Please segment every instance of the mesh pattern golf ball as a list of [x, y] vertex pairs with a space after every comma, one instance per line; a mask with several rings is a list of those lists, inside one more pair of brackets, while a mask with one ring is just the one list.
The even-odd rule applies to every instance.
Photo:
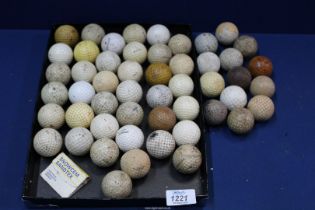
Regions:
[[77, 103], [73, 104], [67, 109], [65, 117], [67, 125], [71, 128], [78, 127], [85, 127], [85, 128], [89, 127], [91, 122], [94, 117], [94, 113], [92, 108], [90, 106], [85, 103]]
[[74, 57], [76, 61], [80, 61], [85, 60], [94, 63], [96, 59], [96, 58], [100, 52], [99, 48], [98, 47], [95, 43], [95, 42], [89, 40], [85, 40], [80, 42], [75, 46], [74, 51]]
[[166, 158], [172, 154], [174, 150], [176, 145], [175, 141], [173, 137], [169, 132], [161, 130], [157, 130], [149, 134], [146, 141], [146, 148], [149, 154], [153, 157], [158, 159], [162, 159]]
[[173, 105], [173, 111], [175, 112], [176, 116], [179, 120], [193, 120], [198, 116], [200, 107], [198, 101], [194, 98], [190, 96], [180, 96], [180, 97], [176, 99]]
[[234, 48], [226, 48], [226, 49], [222, 51], [219, 57], [220, 57], [221, 67], [227, 71], [232, 69], [236, 67], [242, 66], [243, 62], [243, 57], [241, 53], [241, 52]]
[[103, 178], [101, 186], [102, 186], [102, 191], [105, 196], [114, 199], [122, 199], [127, 197], [131, 194], [132, 190], [132, 182], [130, 177], [124, 172], [119, 170], [115, 170], [110, 172]]
[[170, 80], [168, 85], [172, 92], [175, 98], [176, 97], [187, 95], [191, 95], [194, 89], [194, 85], [193, 81], [188, 75], [184, 74], [175, 74]]
[[271, 97], [274, 95], [275, 91], [275, 85], [271, 78], [270, 78], [267, 76], [259, 76], [255, 78], [254, 78], [251, 83], [250, 87], [250, 91], [252, 95], [265, 95], [269, 97]]
[[73, 58], [73, 52], [71, 48], [66, 44], [62, 43], [57, 43], [53, 45], [52, 45], [49, 50], [48, 53], [48, 58], [51, 63], [57, 62], [61, 63], [70, 64]]
[[121, 82], [118, 86], [116, 92], [116, 94], [118, 101], [122, 102], [122, 103], [130, 101], [134, 102], [138, 102], [141, 100], [143, 93], [141, 86], [136, 81], [132, 80], [128, 80]]
[[73, 83], [69, 89], [69, 99], [72, 103], [83, 102], [89, 104], [95, 94], [95, 91], [92, 85], [89, 83], [85, 81], [80, 81]]
[[218, 47], [218, 42], [216, 38], [213, 34], [209, 33], [201, 33], [196, 37], [194, 41], [197, 53], [200, 54], [204, 52], [216, 52]]
[[136, 125], [140, 125], [143, 119], [144, 113], [142, 107], [138, 104], [134, 102], [127, 102], [122, 104], [118, 107], [118, 108], [116, 112], [116, 117], [120, 125], [129, 125], [127, 124]]
[[96, 66], [99, 72], [100, 71], [109, 71], [116, 72], [118, 68], [121, 63], [120, 57], [114, 52], [108, 51], [106, 51], [99, 54], [96, 59]]
[[199, 126], [194, 122], [190, 120], [185, 120], [178, 122], [174, 127], [172, 133], [173, 136], [177, 145], [191, 144], [194, 145], [198, 143], [200, 139], [201, 133]]
[[146, 60], [147, 56], [147, 50], [145, 46], [142, 43], [138, 42], [131, 42], [127, 44], [123, 50], [123, 58], [126, 60], [135, 61], [141, 64]]
[[38, 131], [34, 137], [33, 142], [33, 146], [36, 152], [40, 155], [44, 157], [50, 157], [54, 156], [61, 151], [62, 146], [63, 142], [62, 137], [58, 131], [54, 129], [50, 128], [43, 128], [42, 130]]
[[92, 121], [90, 126], [90, 130], [92, 134], [96, 139], [100, 139], [106, 137], [111, 138], [111, 139], [115, 137], [116, 133], [119, 128], [119, 125], [115, 117], [110, 114], [104, 113], [97, 115]]
[[65, 138], [65, 146], [67, 150], [68, 150], [70, 154], [78, 156], [82, 156], [88, 153], [89, 153], [91, 147], [94, 141], [93, 137], [89, 130], [85, 128], [81, 127], [71, 129], [66, 135]]
[[171, 50], [167, 45], [163, 44], [154, 44], [149, 48], [148, 55], [148, 61], [151, 63], [164, 63], [168, 64], [170, 59], [171, 59], [172, 55], [172, 51]]
[[166, 26], [159, 24], [155, 24], [148, 29], [147, 34], [147, 40], [150, 45], [158, 44], [159, 43], [164, 44], [168, 43], [169, 40], [171, 35], [170, 32]]
[[245, 35], [241, 35], [243, 36], [238, 37], [234, 43], [233, 47], [237, 49], [241, 52], [244, 57], [251, 57], [255, 55], [257, 53], [258, 49], [258, 44], [255, 38], [251, 36]]
[[117, 132], [115, 140], [119, 148], [124, 152], [126, 152], [130, 150], [135, 149], [141, 148], [144, 142], [144, 135], [140, 128], [134, 125], [126, 125], [122, 127], [121, 127]]
[[91, 106], [95, 113], [96, 114], [106, 113], [111, 114], [115, 113], [116, 110], [118, 106], [118, 102], [115, 96], [115, 95], [110, 92], [99, 92], [93, 97], [91, 102]]
[[93, 87], [95, 88], [96, 92], [106, 91], [111, 92], [115, 92], [119, 83], [119, 81], [117, 77], [113, 72], [107, 71], [101, 71], [96, 74], [93, 79]]
[[223, 123], [226, 119], [228, 112], [228, 110], [224, 103], [218, 100], [212, 99], [207, 101], [206, 102], [204, 106], [204, 116], [208, 125], [219, 125]]
[[146, 81], [151, 85], [153, 85], [162, 84], [167, 85], [169, 81], [172, 76], [172, 74], [171, 70], [167, 64], [161, 63], [154, 63], [150, 65], [149, 66], [145, 72]]
[[237, 38], [239, 36], [239, 32], [237, 27], [234, 23], [230, 22], [224, 22], [220, 24], [219, 24], [217, 28], [216, 29], [215, 33], [216, 37], [221, 44], [225, 45], [229, 45], [233, 43]]
[[47, 104], [40, 108], [40, 109], [37, 116], [38, 121], [41, 127], [46, 128], [50, 127], [51, 128], [58, 129], [64, 124], [65, 120], [65, 113], [63, 109], [60, 105], [54, 104]]
[[92, 81], [94, 77], [97, 73], [96, 67], [91, 62], [87, 61], [79, 61], [72, 66], [71, 73], [72, 78], [75, 82], [80, 81], [92, 82]]
[[176, 149], [173, 155], [172, 161], [173, 165], [178, 172], [185, 174], [191, 174], [197, 171], [199, 168], [202, 162], [202, 157], [201, 153], [198, 148], [192, 145], [188, 144], [184, 145], [182, 145]]
[[247, 108], [251, 111], [254, 116], [255, 120], [260, 121], [266, 121], [270, 119], [273, 116], [275, 108], [274, 105], [273, 101], [268, 97], [263, 95], [256, 95], [258, 96], [254, 96], [249, 102]]
[[203, 74], [207, 72], [214, 71], [214, 72], [218, 72], [220, 68], [220, 60], [218, 56], [214, 53], [210, 52], [205, 52], [201, 54], [197, 57], [197, 62], [198, 68], [200, 73]]
[[225, 88], [221, 93], [220, 97], [220, 101], [224, 103], [227, 107], [230, 110], [234, 110], [232, 109], [244, 107], [247, 103], [247, 96], [245, 92], [241, 87], [232, 85]]
[[148, 118], [148, 123], [151, 129], [154, 130], [166, 130], [168, 131], [172, 129], [176, 123], [176, 116], [174, 112], [168, 107], [163, 107], [159, 106], [161, 107], [157, 107], [150, 111]]
[[215, 97], [219, 96], [225, 87], [225, 84], [224, 79], [219, 73], [215, 72], [207, 72], [200, 77], [200, 82], [201, 88], [203, 95], [207, 96], [208, 97]]
[[68, 91], [64, 84], [59, 82], [49, 82], [42, 88], [41, 93], [41, 98], [42, 100], [45, 104], [50, 103], [54, 103], [60, 105], [62, 105], [66, 103], [68, 99]]
[[130, 24], [125, 28], [123, 32], [123, 36], [127, 44], [128, 43], [135, 41], [142, 43], [144, 43], [146, 39], [146, 31], [141, 25], [137, 24]]
[[81, 39], [84, 40], [89, 40], [93, 41], [97, 44], [99, 45], [100, 44], [102, 39], [105, 35], [105, 31], [104, 30], [100, 25], [93, 23], [86, 25], [82, 30], [81, 35]]
[[133, 80], [137, 81], [138, 82], [140, 81], [143, 75], [143, 70], [142, 66], [138, 63], [134, 61], [124, 61], [118, 68], [117, 74], [120, 81]]
[[253, 115], [248, 109], [244, 108], [236, 108], [232, 110], [228, 116], [227, 120], [227, 124], [230, 129], [234, 132], [238, 134], [245, 134], [252, 130], [252, 129], [254, 125], [254, 117]]
[[91, 147], [90, 151], [90, 155], [92, 162], [96, 165], [100, 167], [108, 167], [114, 164], [117, 160], [119, 156], [119, 149], [117, 144], [111, 139], [105, 137], [94, 142]]
[[172, 104], [173, 100], [173, 95], [171, 91], [167, 86], [163, 85], [153, 85], [148, 91], [146, 96], [146, 100], [149, 106], [152, 108], [159, 106], [169, 106]]
[[55, 42], [59, 42], [64, 43], [68, 45], [73, 46], [79, 41], [79, 34], [75, 27], [74, 27], [70, 25], [60, 25], [56, 30], [54, 34]]
[[70, 69], [68, 65], [64, 63], [52, 63], [47, 67], [45, 75], [48, 82], [60, 82], [66, 85], [70, 81], [71, 77], [71, 73]]
[[172, 51], [173, 54], [187, 54], [191, 51], [192, 45], [190, 38], [183, 34], [177, 34], [173, 36], [169, 39], [168, 45]]
[[191, 75], [194, 69], [194, 63], [190, 56], [189, 56], [185, 54], [176, 54], [176, 55], [172, 57], [169, 63], [169, 65], [173, 74], [184, 74]]
[[118, 54], [121, 54], [122, 51], [125, 46], [125, 41], [123, 37], [120, 34], [116, 33], [109, 33], [103, 37], [101, 44], [101, 47], [103, 51], [111, 51]]

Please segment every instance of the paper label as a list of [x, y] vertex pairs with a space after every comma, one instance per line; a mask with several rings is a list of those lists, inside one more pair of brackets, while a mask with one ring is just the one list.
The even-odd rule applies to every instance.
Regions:
[[185, 189], [183, 190], [167, 190], [166, 193], [166, 202], [167, 206], [178, 206], [185, 205], [196, 204], [196, 197], [195, 190], [193, 189]]

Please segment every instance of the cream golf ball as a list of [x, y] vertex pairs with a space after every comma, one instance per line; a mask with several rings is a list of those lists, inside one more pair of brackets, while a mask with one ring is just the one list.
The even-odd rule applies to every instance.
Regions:
[[148, 55], [148, 59], [149, 63], [164, 63], [168, 64], [172, 56], [172, 52], [170, 48], [167, 45], [163, 44], [154, 44], [149, 48]]
[[111, 138], [111, 139], [115, 137], [116, 133], [119, 128], [119, 125], [115, 117], [110, 114], [104, 113], [98, 115], [91, 121], [90, 130], [93, 136], [97, 139], [103, 138], [106, 137]]
[[190, 38], [183, 34], [177, 34], [173, 36], [169, 39], [168, 45], [172, 51], [173, 54], [187, 54], [191, 51], [192, 45]]
[[141, 100], [143, 93], [141, 86], [136, 81], [132, 80], [128, 80], [121, 82], [118, 86], [116, 92], [116, 94], [118, 101], [122, 102], [122, 103], [130, 101], [134, 102], [138, 102]]
[[135, 61], [141, 64], [146, 60], [147, 56], [147, 50], [145, 46], [142, 43], [138, 42], [131, 42], [127, 44], [123, 50], [123, 58], [126, 60]]
[[187, 95], [191, 95], [194, 89], [194, 85], [193, 81], [188, 75], [184, 74], [175, 74], [170, 80], [168, 86], [172, 92], [174, 97], [184, 96]]
[[118, 68], [121, 63], [121, 60], [119, 56], [114, 52], [108, 51], [106, 51], [99, 54], [96, 59], [96, 66], [99, 72], [100, 71], [109, 71], [116, 72]]
[[67, 109], [65, 117], [67, 125], [71, 128], [78, 127], [83, 127], [87, 128], [89, 127], [91, 122], [94, 117], [94, 113], [93, 110], [88, 104], [84, 103], [77, 103], [73, 104]]
[[254, 96], [249, 102], [247, 107], [252, 113], [256, 121], [266, 121], [270, 119], [273, 115], [275, 110], [275, 107], [273, 102], [269, 97], [262, 95], [256, 95], [258, 96]]
[[209, 97], [215, 97], [219, 96], [225, 87], [225, 85], [224, 78], [219, 73], [215, 72], [207, 72], [201, 76], [200, 79], [200, 83], [202, 92], [204, 96]]
[[111, 166], [118, 160], [119, 154], [119, 150], [118, 146], [113, 140], [106, 137], [104, 138], [99, 139], [92, 144], [90, 151], [90, 155], [92, 162], [96, 165], [100, 167], [107, 167]]
[[89, 130], [85, 128], [81, 127], [77, 127], [72, 129], [66, 134], [65, 139], [65, 146], [69, 153], [76, 156], [82, 156], [88, 153], [89, 153], [91, 147], [94, 141], [93, 137]]
[[174, 150], [176, 145], [175, 141], [173, 137], [169, 132], [162, 130], [157, 130], [149, 134], [146, 141], [146, 148], [149, 154], [153, 157], [158, 159], [162, 159], [166, 158], [172, 154]]
[[122, 127], [117, 131], [117, 132], [115, 140], [119, 148], [124, 152], [126, 152], [130, 150], [135, 149], [141, 148], [144, 142], [144, 135], [141, 129], [134, 125], [126, 125]]
[[95, 68], [94, 64], [88, 61], [79, 61], [72, 66], [71, 73], [72, 78], [75, 82], [80, 81], [92, 82], [92, 81], [94, 77], [97, 73], [96, 66]]
[[134, 102], [125, 102], [119, 106], [116, 112], [116, 118], [120, 125], [129, 125], [127, 124], [136, 125], [140, 125], [143, 119], [144, 115], [144, 113], [142, 107], [138, 104]]
[[233, 43], [238, 37], [239, 36], [239, 32], [237, 27], [234, 23], [230, 22], [224, 22], [220, 24], [219, 24], [216, 29], [215, 33], [216, 37], [221, 44], [225, 45], [229, 45]]
[[95, 95], [92, 99], [91, 104], [91, 106], [95, 113], [96, 114], [106, 113], [111, 114], [115, 113], [118, 106], [118, 101], [114, 94], [110, 92], [107, 92], [103, 91], [105, 92], [100, 92]]
[[105, 35], [105, 31], [104, 30], [100, 25], [93, 23], [86, 25], [82, 30], [81, 35], [81, 39], [84, 40], [89, 40], [93, 41], [97, 44], [99, 45], [100, 44], [102, 39]]
[[123, 36], [127, 44], [128, 43], [135, 41], [142, 43], [144, 43], [146, 39], [146, 31], [141, 25], [137, 24], [131, 24], [127, 26], [126, 27], [123, 32]]
[[115, 170], [110, 172], [103, 178], [102, 183], [101, 185], [103, 194], [107, 197], [114, 199], [122, 199], [127, 197], [131, 194], [132, 190], [132, 181], [130, 177], [124, 172], [119, 170]]
[[158, 106], [169, 106], [172, 104], [173, 100], [173, 95], [171, 89], [164, 85], [153, 85], [148, 91], [146, 96], [146, 100], [148, 104], [151, 108], [154, 108]]
[[169, 30], [166, 26], [159, 24], [155, 24], [148, 29], [147, 34], [147, 40], [150, 45], [158, 44], [159, 43], [164, 44], [168, 43], [169, 40], [171, 35]]
[[172, 133], [173, 137], [174, 137], [175, 141], [178, 146], [186, 144], [190, 144], [194, 145], [198, 143], [200, 139], [201, 135], [201, 131], [199, 127], [194, 121], [188, 120], [184, 120], [179, 122], [174, 126]]
[[224, 103], [227, 107], [230, 110], [234, 110], [232, 109], [244, 107], [247, 103], [247, 97], [246, 93], [241, 87], [232, 85], [225, 88], [221, 93], [220, 97], [220, 101]]
[[192, 145], [188, 144], [184, 145], [182, 145], [176, 149], [173, 155], [172, 160], [173, 165], [178, 172], [185, 174], [191, 174], [197, 171], [201, 165], [202, 161], [202, 157], [201, 153], [198, 148]]
[[169, 65], [173, 74], [173, 75], [178, 74], [184, 74], [191, 75], [194, 69], [194, 63], [191, 57], [185, 54], [176, 54], [176, 55], [172, 57], [169, 63]]
[[95, 94], [95, 91], [92, 85], [89, 83], [85, 81], [79, 81], [74, 83], [73, 83], [69, 89], [69, 99], [71, 102], [72, 103], [83, 102], [89, 104]]
[[100, 52], [100, 51], [96, 43], [90, 40], [83, 40], [76, 45], [74, 49], [74, 57], [76, 61], [80, 61], [85, 60], [94, 63], [96, 58]]
[[220, 57], [221, 67], [227, 71], [232, 69], [236, 67], [242, 66], [243, 62], [243, 56], [241, 53], [241, 52], [234, 48], [226, 48], [226, 49], [222, 51], [219, 57]]
[[49, 50], [48, 53], [48, 58], [51, 63], [57, 62], [62, 63], [69, 64], [72, 62], [73, 56], [73, 52], [71, 48], [67, 44], [61, 43], [57, 43], [53, 45], [52, 45]]
[[205, 52], [201, 54], [197, 57], [197, 63], [199, 71], [202, 74], [212, 71], [217, 72], [220, 70], [220, 60], [218, 56], [214, 53], [210, 52]]
[[123, 37], [120, 34], [116, 33], [112, 32], [114, 33], [109, 33], [103, 37], [101, 44], [101, 47], [103, 51], [111, 51], [115, 53], [120, 54], [122, 53], [123, 49], [125, 46], [125, 41]]
[[36, 152], [40, 155], [44, 157], [52, 157], [54, 156], [61, 151], [62, 146], [63, 142], [62, 137], [58, 131], [54, 129], [50, 128], [44, 128], [39, 131], [38, 131], [34, 137], [33, 142], [33, 146]]
[[93, 87], [95, 88], [96, 92], [108, 91], [109, 92], [115, 92], [119, 83], [119, 81], [115, 73], [108, 71], [101, 71], [96, 74], [93, 79]]
[[41, 98], [42, 100], [45, 104], [50, 103], [54, 103], [59, 105], [63, 105], [67, 102], [68, 98], [68, 91], [66, 87], [63, 83], [57, 82], [49, 82], [42, 88], [41, 93]]
[[60, 82], [66, 85], [67, 85], [71, 78], [71, 71], [68, 65], [64, 63], [52, 63], [47, 67], [45, 75], [48, 82]]
[[179, 120], [193, 120], [198, 116], [200, 107], [199, 108], [199, 104], [197, 100], [191, 96], [180, 96], [180, 97], [176, 99], [173, 105], [173, 111], [175, 112], [176, 116]]
[[37, 116], [38, 121], [41, 127], [46, 128], [50, 127], [51, 128], [58, 129], [64, 124], [65, 120], [65, 113], [63, 109], [60, 105], [49, 103], [40, 108], [40, 109]]
[[125, 61], [118, 67], [117, 74], [120, 81], [133, 80], [137, 81], [138, 83], [142, 78], [143, 74], [143, 70], [142, 66], [138, 63], [134, 61], [127, 61], [129, 60]]
[[213, 34], [209, 33], [201, 33], [196, 37], [194, 41], [197, 53], [200, 54], [204, 52], [216, 52], [218, 47], [218, 42], [216, 38]]

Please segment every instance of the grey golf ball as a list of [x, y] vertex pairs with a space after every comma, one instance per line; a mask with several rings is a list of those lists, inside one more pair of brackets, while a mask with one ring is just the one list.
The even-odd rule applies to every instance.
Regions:
[[204, 52], [216, 52], [218, 47], [218, 42], [216, 38], [213, 34], [204, 32], [200, 34], [196, 37], [194, 42], [195, 44], [196, 49], [198, 54], [200, 54]]
[[228, 116], [227, 120], [227, 124], [230, 129], [237, 134], [245, 134], [252, 130], [253, 129], [255, 120], [253, 114], [248, 109], [244, 108], [235, 108], [237, 109], [233, 109]]
[[97, 44], [99, 45], [100, 44], [102, 39], [105, 35], [105, 31], [104, 30], [100, 25], [93, 23], [87, 25], [82, 29], [81, 36], [82, 40], [89, 40], [93, 41]]
[[234, 48], [226, 48], [226, 49], [222, 51], [219, 57], [220, 57], [221, 67], [227, 71], [232, 69], [236, 67], [242, 66], [243, 62], [243, 56], [240, 51]]
[[67, 102], [68, 98], [68, 91], [64, 84], [60, 82], [49, 82], [42, 88], [41, 93], [41, 98], [42, 100], [45, 104], [50, 103], [54, 103], [59, 105], [63, 105]]
[[164, 85], [153, 85], [148, 91], [146, 96], [146, 100], [148, 104], [151, 108], [154, 108], [158, 106], [169, 106], [172, 104], [173, 100], [173, 96], [172, 92], [170, 88]]
[[198, 148], [194, 146], [189, 144], [184, 144], [186, 145], [182, 145], [176, 149], [173, 155], [172, 161], [173, 165], [178, 172], [185, 174], [191, 174], [197, 171], [201, 165], [202, 161], [202, 157], [201, 153]]
[[71, 77], [71, 73], [70, 69], [68, 65], [64, 63], [52, 63], [47, 67], [45, 75], [48, 82], [60, 82], [66, 85], [70, 81]]
[[38, 131], [34, 137], [33, 142], [33, 146], [36, 152], [40, 155], [44, 157], [52, 157], [54, 156], [61, 151], [62, 146], [63, 142], [62, 137], [58, 131], [54, 129], [50, 128], [43, 128], [42, 130]]
[[106, 137], [104, 138], [99, 139], [92, 144], [90, 151], [90, 155], [92, 162], [96, 165], [100, 167], [107, 167], [111, 166], [118, 160], [119, 154], [119, 150], [118, 146], [113, 140]]
[[134, 125], [140, 125], [143, 119], [144, 115], [144, 113], [142, 107], [138, 104], [134, 102], [125, 102], [119, 106], [116, 112], [116, 118], [120, 125], [129, 125], [127, 124]]
[[92, 135], [88, 129], [81, 127], [77, 127], [72, 129], [66, 134], [65, 139], [65, 146], [70, 153], [70, 154], [78, 156], [82, 156], [88, 153], [89, 152], [91, 147], [94, 140]]
[[79, 61], [73, 65], [71, 71], [71, 75], [73, 79], [75, 82], [80, 81], [92, 82], [94, 77], [97, 73], [96, 66], [95, 68], [94, 64], [88, 61]]
[[109, 172], [103, 179], [102, 182], [102, 190], [105, 196], [114, 199], [122, 199], [127, 197], [131, 194], [132, 188], [132, 181], [130, 177], [124, 172], [119, 170]]
[[206, 121], [208, 124], [209, 125], [218, 125], [223, 123], [226, 119], [228, 112], [228, 110], [224, 103], [218, 100], [213, 99], [205, 102], [204, 107], [204, 114]]
[[93, 97], [91, 102], [91, 106], [95, 113], [96, 114], [107, 113], [111, 114], [115, 113], [118, 106], [118, 101], [113, 93], [104, 91], [98, 93]]

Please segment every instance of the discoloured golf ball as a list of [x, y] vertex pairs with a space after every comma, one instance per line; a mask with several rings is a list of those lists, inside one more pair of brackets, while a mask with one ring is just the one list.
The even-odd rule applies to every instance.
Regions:
[[102, 72], [98, 72], [93, 79], [93, 87], [95, 88], [96, 92], [99, 92], [106, 91], [114, 93], [116, 90], [119, 83], [119, 81], [117, 77], [113, 72], [107, 71], [100, 71]]
[[88, 153], [89, 153], [91, 147], [94, 141], [93, 137], [89, 130], [85, 128], [81, 127], [77, 127], [70, 130], [65, 137], [65, 146], [71, 155], [82, 156]]
[[243, 57], [241, 53], [241, 52], [234, 48], [226, 48], [226, 49], [222, 51], [219, 57], [220, 57], [221, 67], [227, 71], [228, 71], [236, 67], [238, 67], [242, 65], [243, 63]]
[[67, 109], [65, 117], [67, 125], [71, 128], [78, 127], [83, 127], [87, 128], [89, 127], [91, 122], [94, 117], [94, 113], [93, 110], [88, 104], [84, 103], [77, 103], [73, 104]]
[[54, 156], [61, 151], [62, 146], [63, 142], [62, 137], [58, 131], [54, 129], [50, 128], [43, 128], [42, 130], [38, 131], [34, 137], [33, 142], [33, 146], [36, 152], [40, 155], [44, 157], [52, 157]]
[[273, 69], [273, 65], [270, 59], [265, 56], [254, 56], [249, 62], [249, 63], [248, 67], [253, 77], [260, 76], [260, 75], [271, 76]]
[[194, 69], [194, 63], [190, 56], [189, 56], [185, 54], [176, 54], [176, 55], [172, 57], [169, 63], [169, 65], [173, 74], [184, 74], [191, 75]]
[[177, 98], [174, 103], [173, 106], [173, 111], [175, 112], [176, 116], [179, 120], [193, 120], [198, 116], [200, 107], [198, 101], [194, 98], [190, 96], [182, 96], [178, 98]]
[[118, 68], [121, 63], [120, 57], [114, 52], [108, 51], [106, 51], [99, 54], [96, 59], [96, 66], [99, 72], [100, 71], [109, 71], [116, 72]]
[[176, 116], [175, 114], [170, 108], [166, 107], [157, 107], [150, 111], [148, 118], [148, 122], [151, 129], [156, 130], [162, 130], [171, 131], [174, 126], [176, 122]]
[[263, 76], [258, 76], [252, 80], [250, 87], [250, 91], [252, 95], [265, 95], [269, 97], [271, 97], [274, 95], [275, 91], [275, 85], [271, 78], [261, 75]]
[[100, 139], [105, 137], [113, 139], [116, 135], [117, 130], [119, 129], [119, 125], [115, 117], [110, 114], [104, 113], [98, 115], [91, 121], [90, 130], [92, 134], [96, 139]]
[[75, 27], [74, 27], [70, 25], [60, 25], [56, 30], [54, 34], [55, 42], [59, 42], [64, 43], [68, 45], [73, 46], [79, 41], [79, 34]]
[[64, 63], [52, 63], [47, 67], [45, 75], [48, 82], [60, 82], [66, 85], [67, 85], [71, 78], [71, 73], [70, 69], [68, 65]]
[[149, 48], [148, 55], [148, 61], [151, 63], [164, 63], [168, 64], [172, 56], [172, 52], [170, 48], [167, 45], [163, 44], [154, 44]]
[[149, 106], [152, 108], [159, 106], [169, 106], [172, 104], [173, 100], [173, 96], [171, 90], [167, 86], [163, 85], [153, 85], [148, 91], [146, 96], [146, 100]]
[[57, 62], [60, 63], [70, 64], [72, 62], [73, 56], [73, 52], [71, 48], [66, 44], [62, 43], [57, 43], [53, 45], [52, 45], [49, 50], [48, 53], [48, 58], [51, 63]]
[[231, 85], [236, 85], [241, 87], [246, 90], [249, 86], [251, 82], [252, 78], [252, 77], [249, 71], [244, 67], [240, 66], [234, 68], [229, 71], [228, 71], [226, 79], [227, 79], [227, 83]]
[[160, 84], [168, 85], [168, 83], [172, 76], [172, 74], [171, 70], [167, 64], [161, 63], [156, 63], [149, 65], [145, 72], [146, 81], [151, 85], [155, 85]]
[[51, 128], [58, 129], [64, 124], [65, 120], [65, 113], [63, 109], [60, 105], [49, 103], [40, 108], [40, 109], [37, 116], [38, 121], [41, 127], [46, 128]]
[[107, 197], [114, 199], [122, 199], [127, 197], [131, 194], [132, 188], [132, 182], [130, 177], [124, 172], [119, 170], [109, 172], [103, 179], [102, 182], [102, 188], [103, 194]]
[[128, 60], [137, 62], [141, 64], [146, 60], [147, 56], [147, 50], [145, 46], [142, 43], [138, 42], [131, 42], [127, 44], [123, 50], [123, 58], [126, 60]]
[[220, 97], [220, 101], [224, 103], [227, 107], [230, 110], [234, 110], [232, 109], [244, 107], [247, 103], [247, 97], [246, 93], [241, 87], [232, 85], [225, 88], [221, 93]]
[[241, 52], [243, 56], [247, 58], [250, 57], [254, 56], [257, 53], [258, 49], [258, 44], [255, 38], [251, 36], [245, 35], [243, 35], [239, 37], [235, 40], [233, 47], [237, 49]]
[[172, 51], [173, 54], [188, 54], [191, 50], [192, 44], [190, 38], [183, 34], [177, 34], [173, 36], [169, 39], [168, 45]]
[[198, 54], [200, 54], [204, 52], [216, 52], [218, 47], [218, 42], [216, 38], [213, 34], [209, 33], [201, 33], [196, 37], [194, 42], [195, 44], [196, 49]]
[[142, 78], [143, 74], [143, 70], [142, 66], [138, 63], [134, 61], [124, 61], [118, 68], [117, 74], [120, 81], [133, 80], [139, 82]]
[[105, 35], [105, 31], [104, 30], [100, 25], [93, 23], [87, 25], [82, 29], [81, 36], [82, 40], [89, 40], [93, 41], [97, 44], [99, 45], [100, 44], [102, 39]]
[[263, 95], [256, 95], [258, 96], [254, 96], [249, 102], [247, 107], [252, 113], [253, 114], [256, 121], [266, 121], [270, 119], [273, 116], [275, 109], [273, 101], [268, 97]]
[[115, 140], [119, 148], [124, 152], [126, 152], [130, 150], [135, 149], [141, 148], [144, 142], [144, 135], [141, 129], [134, 125], [126, 125], [122, 127], [117, 131], [117, 132]]
[[92, 99], [91, 104], [91, 106], [95, 113], [96, 114], [106, 113], [111, 114], [115, 113], [118, 106], [118, 101], [115, 96], [115, 95], [110, 92], [107, 92], [103, 91], [105, 92], [100, 92], [95, 95]]
[[118, 86], [116, 92], [116, 94], [118, 101], [122, 102], [122, 103], [130, 101], [133, 102], [138, 102], [141, 100], [143, 93], [142, 88], [140, 85], [140, 84], [133, 80], [128, 80], [121, 82]]
[[91, 62], [87, 61], [80, 61], [78, 62], [72, 66], [71, 73], [72, 78], [75, 82], [80, 81], [92, 82], [94, 77], [97, 73], [96, 67]]
[[120, 34], [112, 32], [113, 33], [109, 33], [104, 36], [101, 43], [101, 47], [103, 51], [111, 51], [115, 53], [120, 54], [122, 53], [123, 49], [125, 46], [125, 41], [123, 37]]
[[219, 96], [225, 87], [225, 84], [224, 79], [219, 73], [215, 72], [207, 72], [201, 76], [200, 79], [200, 83], [202, 92], [204, 96], [211, 97], [215, 97]]
[[100, 167], [107, 167], [111, 166], [118, 160], [119, 154], [119, 150], [118, 146], [113, 140], [106, 137], [104, 138], [99, 139], [92, 144], [90, 151], [90, 155], [92, 162], [96, 165]]
[[155, 24], [148, 29], [147, 34], [147, 40], [150, 45], [158, 44], [159, 43], [164, 44], [168, 43], [169, 40], [171, 35], [170, 32], [166, 26], [159, 24]]
[[198, 148], [192, 145], [188, 144], [184, 145], [182, 145], [176, 149], [173, 155], [172, 161], [173, 165], [178, 172], [185, 174], [191, 174], [197, 171], [199, 168], [202, 162], [202, 157], [201, 153]]
[[175, 141], [173, 137], [169, 132], [162, 130], [157, 130], [149, 134], [146, 141], [146, 148], [149, 154], [153, 157], [159, 159], [164, 159], [168, 157], [172, 154], [174, 150], [176, 145]]
[[201, 132], [199, 127], [194, 121], [188, 120], [184, 120], [179, 122], [178, 122], [173, 129], [172, 134], [174, 138], [176, 143], [178, 146], [186, 144], [190, 144], [194, 145], [198, 143], [200, 139], [201, 135]]
[[248, 109], [244, 108], [236, 108], [232, 110], [228, 116], [227, 121], [228, 127], [234, 132], [238, 134], [245, 134], [251, 131], [254, 125], [254, 117], [253, 115]]
[[214, 72], [218, 72], [220, 68], [220, 60], [218, 56], [214, 53], [210, 52], [205, 52], [201, 54], [197, 57], [197, 62], [198, 68], [200, 73], [203, 74], [207, 72], [214, 71]]
[[128, 43], [135, 41], [142, 43], [144, 43], [146, 39], [146, 31], [141, 25], [137, 24], [130, 24], [125, 28], [123, 32], [123, 36], [127, 44]]
[[83, 102], [89, 104], [95, 94], [95, 91], [92, 85], [89, 83], [85, 81], [80, 81], [73, 83], [69, 89], [68, 95], [69, 93], [69, 99], [71, 102], [72, 103]]
[[129, 125], [127, 124], [136, 125], [140, 125], [143, 119], [144, 113], [142, 107], [138, 104], [134, 102], [128, 102], [121, 104], [118, 108], [116, 113], [116, 117], [120, 125]]
[[64, 84], [59, 82], [49, 82], [42, 88], [41, 93], [41, 98], [42, 100], [45, 104], [50, 103], [54, 103], [60, 105], [62, 105], [66, 103], [68, 99], [68, 91]]
[[204, 114], [206, 121], [208, 124], [209, 125], [219, 125], [223, 123], [226, 119], [228, 112], [228, 110], [224, 103], [218, 100], [213, 99], [205, 102], [204, 107]]
[[193, 81], [188, 75], [184, 74], [175, 74], [170, 80], [168, 85], [172, 92], [174, 96], [174, 97], [178, 97], [187, 95], [191, 95], [194, 89], [194, 85]]
[[239, 36], [239, 32], [237, 27], [234, 23], [230, 22], [222, 22], [224, 23], [219, 24], [217, 28], [216, 27], [215, 35], [219, 42], [224, 45], [229, 45], [233, 43], [237, 38]]
[[76, 61], [80, 61], [85, 60], [94, 63], [96, 59], [96, 58], [100, 52], [99, 48], [98, 47], [95, 43], [95, 42], [89, 40], [85, 40], [80, 42], [75, 46], [74, 51], [74, 57]]

